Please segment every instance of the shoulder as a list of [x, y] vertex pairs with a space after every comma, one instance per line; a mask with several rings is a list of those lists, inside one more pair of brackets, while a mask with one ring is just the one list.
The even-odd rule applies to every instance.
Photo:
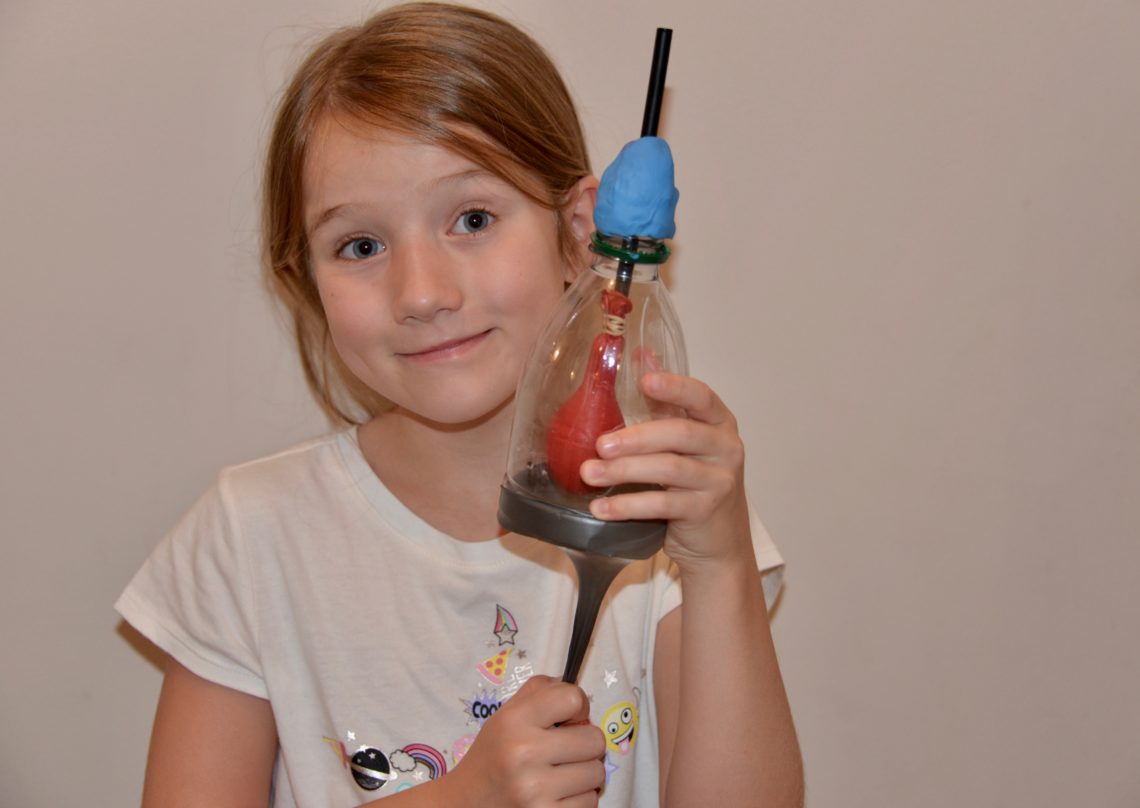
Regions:
[[343, 489], [350, 476], [343, 457], [344, 447], [355, 441], [351, 432], [335, 432], [297, 444], [268, 456], [224, 467], [218, 473], [214, 488], [226, 510], [284, 506], [332, 489]]
[[233, 553], [247, 553], [248, 548], [277, 543], [303, 526], [318, 523], [329, 513], [344, 509], [345, 503], [358, 498], [356, 481], [344, 457], [354, 441], [351, 432], [337, 432], [303, 442], [268, 456], [223, 467], [216, 477], [166, 537], [166, 543], [185, 548], [186, 552], [198, 553], [208, 548], [230, 547]]
[[335, 433], [301, 443], [272, 455], [222, 468], [216, 478], [167, 534], [147, 563], [152, 566], [165, 559], [172, 568], [183, 568], [196, 559], [213, 558], [218, 570], [235, 569], [245, 555], [251, 538], [277, 533], [279, 527], [297, 523], [302, 512], [313, 509], [315, 503], [328, 501], [328, 495], [317, 489], [348, 489], [338, 446], [344, 433]]

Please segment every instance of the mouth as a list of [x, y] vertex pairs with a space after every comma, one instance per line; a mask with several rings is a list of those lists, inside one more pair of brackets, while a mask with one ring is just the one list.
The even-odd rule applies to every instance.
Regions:
[[631, 726], [623, 734], [613, 737], [612, 742], [616, 745], [620, 745], [624, 742], [631, 742], [634, 732], [635, 727]]
[[491, 333], [491, 328], [473, 335], [435, 344], [419, 350], [397, 353], [398, 357], [419, 361], [430, 361], [443, 360], [458, 357], [462, 355], [479, 344]]

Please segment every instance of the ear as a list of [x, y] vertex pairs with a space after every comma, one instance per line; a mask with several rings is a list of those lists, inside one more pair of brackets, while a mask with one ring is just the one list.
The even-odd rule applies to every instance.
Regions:
[[562, 210], [565, 225], [569, 233], [581, 250], [581, 260], [566, 267], [566, 283], [572, 282], [587, 260], [587, 250], [594, 227], [593, 217], [599, 183], [598, 179], [590, 174], [579, 180], [569, 192], [566, 203]]

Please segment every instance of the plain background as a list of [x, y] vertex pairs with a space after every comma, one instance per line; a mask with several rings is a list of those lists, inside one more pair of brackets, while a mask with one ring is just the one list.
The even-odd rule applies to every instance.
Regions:
[[[486, 5], [519, 22], [547, 45], [579, 100], [598, 171], [639, 128], [654, 27], [675, 28], [664, 133], [674, 147], [682, 196], [671, 282], [696, 374], [712, 383], [739, 416], [749, 448], [748, 492], [788, 561], [787, 587], [773, 624], [805, 755], [810, 808], [1140, 806], [1140, 269], [1140, 2], [1035, 0], [633, 2], [501, 0]], [[110, 606], [151, 548], [225, 464], [252, 458], [327, 429], [304, 390], [288, 338], [258, 281], [256, 189], [269, 110], [289, 68], [327, 27], [357, 21], [375, 6], [356, 0], [122, 0], [93, 3], [5, 0], [0, 5], [0, 233], [2, 358], [0, 604], [0, 801], [4, 806], [131, 805], [137, 801], [160, 672]], [[751, 767], [748, 750], [724, 750]]]

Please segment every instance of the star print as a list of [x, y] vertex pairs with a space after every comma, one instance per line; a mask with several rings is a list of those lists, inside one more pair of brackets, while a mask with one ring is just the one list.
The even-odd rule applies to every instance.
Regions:
[[355, 741], [356, 740], [356, 736], [354, 732], [350, 731], [349, 730], [346, 734], [347, 736], [347, 740], [351, 741]]
[[518, 659], [527, 659], [527, 653], [525, 649], [520, 649], [517, 653]]
[[605, 780], [605, 784], [608, 785], [612, 774], [620, 768], [611, 762], [609, 753], [607, 752], [604, 758]]
[[375, 759], [376, 755], [376, 753], [374, 752], [370, 752], [368, 756], [371, 759]]
[[418, 770], [413, 774], [413, 778], [418, 781], [423, 781], [426, 774], [422, 771]]
[[514, 637], [517, 633], [517, 629], [513, 629], [504, 624], [495, 634], [498, 638], [500, 646], [504, 644], [514, 644]]
[[607, 688], [608, 689], [617, 682], [617, 675], [616, 671], [605, 670], [604, 677], [604, 681]]

